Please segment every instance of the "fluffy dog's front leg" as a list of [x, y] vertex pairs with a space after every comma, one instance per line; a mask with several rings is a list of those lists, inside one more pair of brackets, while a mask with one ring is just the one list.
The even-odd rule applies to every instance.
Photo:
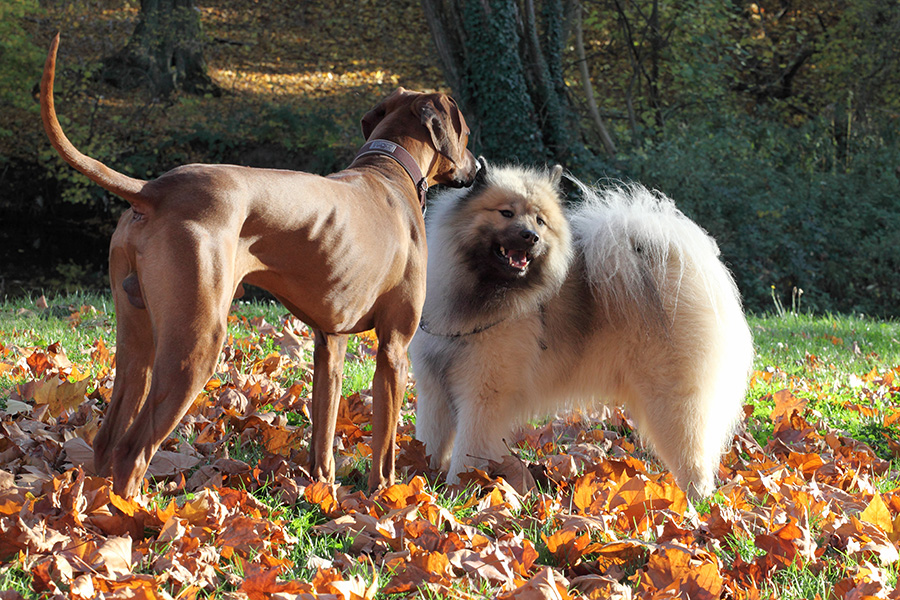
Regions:
[[510, 405], [513, 399], [511, 396], [498, 394], [493, 390], [484, 390], [488, 393], [480, 393], [459, 399], [456, 422], [456, 439], [446, 480], [451, 484], [459, 482], [459, 475], [472, 467], [484, 470], [489, 466], [490, 461], [500, 462], [507, 452], [506, 443], [511, 433], [514, 416]]
[[430, 455], [430, 466], [434, 470], [448, 471], [456, 432], [456, 418], [455, 409], [447, 379], [447, 352], [441, 352], [447, 343], [424, 333], [415, 337], [409, 350], [413, 361], [412, 366], [416, 381], [417, 398], [416, 411], [416, 439], [424, 443], [426, 454]]

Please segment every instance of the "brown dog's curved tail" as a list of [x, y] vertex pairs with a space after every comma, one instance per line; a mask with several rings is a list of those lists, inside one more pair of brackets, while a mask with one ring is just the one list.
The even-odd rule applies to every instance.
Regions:
[[40, 101], [42, 118], [45, 130], [53, 146], [64, 160], [77, 170], [108, 191], [128, 201], [137, 212], [144, 213], [151, 207], [147, 199], [141, 193], [146, 181], [130, 177], [114, 170], [100, 162], [81, 153], [65, 135], [58, 120], [54, 106], [53, 87], [55, 76], [56, 58], [60, 36], [58, 32], [51, 44], [45, 65], [41, 83]]

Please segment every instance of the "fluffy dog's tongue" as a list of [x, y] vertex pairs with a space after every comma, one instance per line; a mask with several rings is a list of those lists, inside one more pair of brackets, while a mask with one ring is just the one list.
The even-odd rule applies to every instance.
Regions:
[[528, 265], [527, 253], [523, 250], [509, 250], [508, 253], [509, 264], [514, 267], [520, 269], [525, 269]]

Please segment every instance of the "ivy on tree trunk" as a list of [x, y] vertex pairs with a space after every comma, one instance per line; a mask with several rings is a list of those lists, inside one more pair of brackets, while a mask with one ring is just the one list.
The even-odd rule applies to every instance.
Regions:
[[203, 54], [203, 37], [199, 12], [195, 8], [192, 0], [141, 0], [141, 11], [138, 23], [126, 46], [117, 53], [104, 61], [103, 77], [107, 82], [125, 89], [144, 86], [156, 95], [167, 96], [177, 89], [196, 94], [220, 93], [219, 89], [208, 75]]
[[473, 142], [477, 150], [496, 160], [513, 160], [524, 163], [543, 162], [550, 159], [564, 162], [579, 141], [573, 137], [565, 85], [562, 79], [563, 9], [560, 0], [541, 1], [539, 10], [534, 0], [422, 0], [425, 12], [445, 75], [473, 128]]

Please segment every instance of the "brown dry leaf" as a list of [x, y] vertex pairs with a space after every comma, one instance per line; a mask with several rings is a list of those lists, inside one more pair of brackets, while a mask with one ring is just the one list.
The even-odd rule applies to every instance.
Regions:
[[86, 573], [75, 578], [73, 581], [69, 591], [74, 600], [93, 600], [96, 596], [96, 591], [93, 584], [92, 578]]
[[147, 470], [147, 474], [153, 477], [167, 477], [188, 471], [197, 465], [201, 461], [198, 457], [165, 450], [159, 450], [152, 458]]
[[497, 600], [563, 600], [569, 598], [567, 582], [563, 576], [555, 572], [549, 567], [544, 567], [524, 584], [507, 593], [499, 595]]
[[804, 564], [815, 559], [815, 548], [812, 542], [812, 536], [807, 523], [802, 523], [792, 518], [789, 522], [783, 525], [770, 534], [761, 534], [756, 536], [755, 545], [767, 554], [757, 559], [770, 564], [779, 564], [786, 567], [796, 563]]
[[585, 575], [574, 578], [570, 580], [570, 585], [573, 590], [576, 590], [589, 600], [632, 600], [632, 589], [614, 578], [600, 575]]
[[130, 537], [119, 537], [113, 536], [101, 543], [87, 561], [99, 572], [105, 573], [108, 577], [113, 578], [131, 573], [132, 563], [132, 541]]
[[[859, 515], [859, 520], [870, 523], [882, 529], [892, 542], [897, 542], [900, 537], [900, 531], [895, 529], [895, 523], [897, 519], [891, 517], [891, 513], [880, 494], [875, 494], [869, 504]], [[896, 517], [900, 519], [900, 514]]]
[[416, 504], [420, 502], [430, 502], [431, 496], [424, 491], [426, 483], [423, 477], [417, 476], [411, 480], [409, 484], [398, 483], [383, 490], [377, 494], [376, 501], [382, 502], [390, 509], [402, 509], [412, 504]]
[[221, 551], [223, 558], [230, 559], [235, 553], [242, 557], [246, 557], [250, 554], [256, 552], [260, 546], [265, 546], [268, 538], [267, 525], [257, 519], [248, 518], [241, 514], [227, 520], [216, 539], [217, 546]]
[[789, 418], [793, 413], [801, 414], [805, 408], [807, 403], [806, 399], [794, 395], [790, 389], [783, 389], [773, 394], [775, 405], [770, 416], [772, 421], [776, 422], [784, 418]]
[[307, 487], [304, 492], [304, 498], [309, 502], [317, 505], [325, 514], [330, 515], [336, 511], [339, 505], [335, 496], [335, 486], [332, 484], [327, 484], [323, 482], [316, 482]]
[[55, 418], [59, 417], [64, 411], [73, 409], [84, 402], [86, 391], [91, 382], [90, 377], [72, 383], [67, 380], [60, 380], [56, 375], [50, 375], [42, 380], [34, 382], [33, 386], [30, 390], [30, 398], [34, 400], [36, 405], [46, 405], [51, 416]]
[[720, 597], [724, 586], [722, 577], [713, 558], [709, 557], [695, 558], [688, 549], [679, 547], [662, 548], [652, 553], [644, 570], [646, 578], [642, 577], [637, 589], [642, 592], [676, 592], [692, 600], [714, 600]]
[[44, 373], [52, 368], [52, 364], [46, 352], [36, 350], [29, 355], [26, 359], [26, 363], [33, 375], [37, 378], [41, 377]]
[[404, 593], [416, 590], [420, 587], [430, 584], [438, 584], [445, 581], [446, 577], [439, 573], [430, 571], [413, 562], [402, 562], [391, 579], [387, 586], [381, 589], [382, 593], [387, 595]]
[[879, 527], [851, 516], [848, 521], [841, 522], [836, 526], [826, 525], [824, 530], [837, 537], [836, 545], [851, 555], [861, 555], [865, 557], [872, 555], [877, 555], [883, 564], [890, 564], [900, 559], [896, 546], [888, 538], [886, 533]]
[[273, 338], [275, 342], [280, 348], [282, 352], [289, 357], [302, 368], [311, 369], [312, 365], [305, 360], [307, 356], [310, 356], [314, 348], [314, 342], [310, 337], [302, 338], [298, 336], [290, 329], [286, 323], [282, 329], [281, 333]]
[[511, 568], [510, 559], [496, 548], [492, 548], [481, 552], [457, 551], [450, 556], [451, 563], [460, 568], [468, 577], [476, 582], [499, 586], [508, 586], [512, 584], [515, 578]]
[[367, 586], [362, 576], [354, 575], [348, 579], [330, 582], [325, 586], [331, 593], [336, 595], [341, 600], [368, 600], [373, 599], [378, 590], [377, 578], [376, 577], [371, 586]]
[[61, 371], [72, 369], [73, 366], [70, 360], [66, 357], [65, 351], [60, 342], [54, 342], [47, 347], [47, 358], [52, 366]]
[[108, 367], [111, 366], [111, 355], [105, 343], [102, 338], [98, 338], [94, 343], [90, 354], [92, 362], [96, 365], [104, 366]]
[[586, 532], [579, 534], [575, 529], [561, 529], [548, 536], [542, 533], [541, 536], [549, 551], [557, 559], [557, 564], [572, 567], [580, 563], [586, 549], [590, 542], [590, 535]]
[[602, 481], [598, 480], [594, 473], [589, 472], [584, 474], [584, 476], [577, 479], [573, 485], [573, 489], [572, 496], [574, 504], [583, 515], [593, 505], [594, 496], [602, 486]]
[[279, 582], [277, 579], [281, 569], [276, 568], [264, 569], [254, 565], [248, 569], [243, 581], [238, 589], [250, 600], [268, 600], [276, 594], [310, 594], [309, 599], [314, 596], [316, 589], [311, 585], [307, 583], [296, 581]]
[[72, 438], [63, 443], [63, 448], [66, 453], [66, 457], [71, 464], [83, 468], [88, 474], [94, 474], [94, 452], [92, 447], [84, 440], [80, 438]]

